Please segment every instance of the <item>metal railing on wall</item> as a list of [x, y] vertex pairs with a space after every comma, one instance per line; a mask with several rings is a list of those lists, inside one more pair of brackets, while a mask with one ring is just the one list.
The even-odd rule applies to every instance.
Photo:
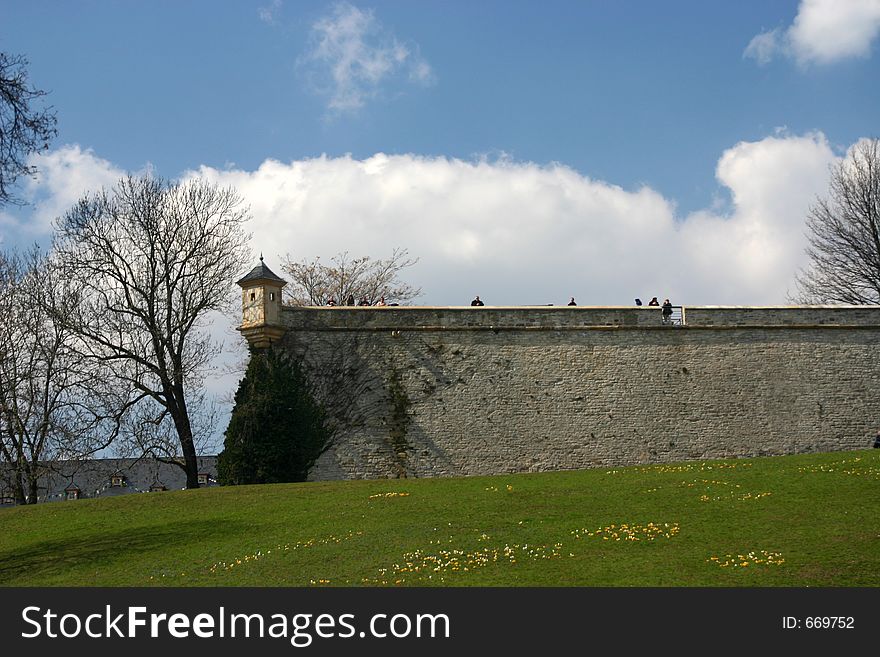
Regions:
[[663, 324], [674, 326], [685, 326], [685, 311], [683, 306], [674, 306], [672, 308], [672, 314], [667, 315], [663, 314], [661, 320]]

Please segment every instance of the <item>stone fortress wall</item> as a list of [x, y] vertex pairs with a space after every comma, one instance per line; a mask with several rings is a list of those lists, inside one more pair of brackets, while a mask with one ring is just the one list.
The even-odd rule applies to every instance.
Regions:
[[300, 357], [337, 430], [335, 445], [314, 466], [312, 479], [407, 477], [491, 474], [867, 448], [880, 424], [880, 307], [684, 307], [684, 326], [663, 325], [658, 307], [387, 307], [281, 308], [277, 345]]

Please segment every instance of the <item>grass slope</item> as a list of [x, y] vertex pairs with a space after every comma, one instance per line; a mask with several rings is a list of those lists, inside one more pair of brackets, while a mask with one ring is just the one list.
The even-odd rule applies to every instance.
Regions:
[[0, 585], [9, 586], [287, 586], [408, 585], [477, 586], [880, 586], [880, 495], [880, 449], [867, 451], [551, 473], [448, 479], [357, 481], [204, 489], [21, 507], [0, 511]]

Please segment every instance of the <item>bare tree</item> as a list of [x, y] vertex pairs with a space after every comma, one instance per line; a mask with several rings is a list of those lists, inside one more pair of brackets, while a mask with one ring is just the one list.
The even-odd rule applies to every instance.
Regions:
[[0, 204], [22, 202], [12, 194], [12, 187], [20, 176], [34, 175], [37, 169], [27, 162], [30, 155], [48, 149], [48, 143], [56, 134], [56, 117], [52, 108], [36, 109], [36, 102], [47, 94], [30, 86], [27, 77], [27, 60], [23, 57], [0, 52]]
[[292, 278], [286, 290], [288, 301], [295, 305], [324, 305], [331, 296], [340, 304], [344, 304], [349, 297], [353, 297], [357, 303], [363, 301], [372, 306], [384, 296], [387, 303], [403, 304], [421, 295], [421, 290], [400, 280], [399, 276], [403, 270], [415, 264], [418, 260], [409, 258], [407, 249], [395, 249], [388, 259], [374, 259], [367, 256], [352, 259], [347, 251], [331, 258], [331, 266], [321, 263], [320, 258], [295, 262], [288, 255], [282, 269]]
[[235, 191], [199, 181], [172, 183], [148, 177], [127, 177], [112, 190], [84, 197], [59, 220], [57, 248], [68, 278], [79, 287], [81, 300], [69, 325], [82, 340], [89, 357], [111, 365], [116, 379], [137, 391], [140, 404], [132, 416], [132, 437], [154, 457], [167, 459], [185, 469], [188, 489], [198, 487], [197, 447], [201, 414], [201, 387], [211, 361], [222, 347], [206, 331], [214, 312], [231, 312], [237, 299], [232, 284], [245, 265], [248, 238], [242, 227], [248, 215]]
[[810, 265], [799, 273], [797, 280], [799, 294], [795, 299], [803, 303], [880, 304], [880, 140], [861, 140], [854, 146], [847, 158], [832, 169], [828, 197], [819, 200], [810, 209], [807, 221]]
[[57, 264], [34, 249], [26, 254], [0, 254], [0, 459], [11, 472], [14, 493], [18, 503], [36, 503], [38, 496], [38, 483], [53, 461], [84, 458], [108, 446], [119, 434], [122, 419], [131, 401], [123, 389], [110, 385], [103, 364], [85, 360], [76, 348], [76, 338], [63, 324], [78, 302], [77, 291], [60, 275]]

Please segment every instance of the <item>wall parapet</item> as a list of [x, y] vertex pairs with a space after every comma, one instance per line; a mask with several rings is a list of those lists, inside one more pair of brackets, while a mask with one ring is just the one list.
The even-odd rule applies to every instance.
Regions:
[[642, 330], [668, 330], [746, 328], [833, 328], [880, 329], [880, 306], [786, 306], [764, 307], [721, 306], [684, 306], [685, 326], [663, 324], [659, 307], [564, 307], [548, 306], [474, 307], [432, 307], [416, 306], [382, 307], [302, 307], [284, 306], [281, 321], [290, 330], [323, 331], [526, 331], [565, 331], [633, 329]]

